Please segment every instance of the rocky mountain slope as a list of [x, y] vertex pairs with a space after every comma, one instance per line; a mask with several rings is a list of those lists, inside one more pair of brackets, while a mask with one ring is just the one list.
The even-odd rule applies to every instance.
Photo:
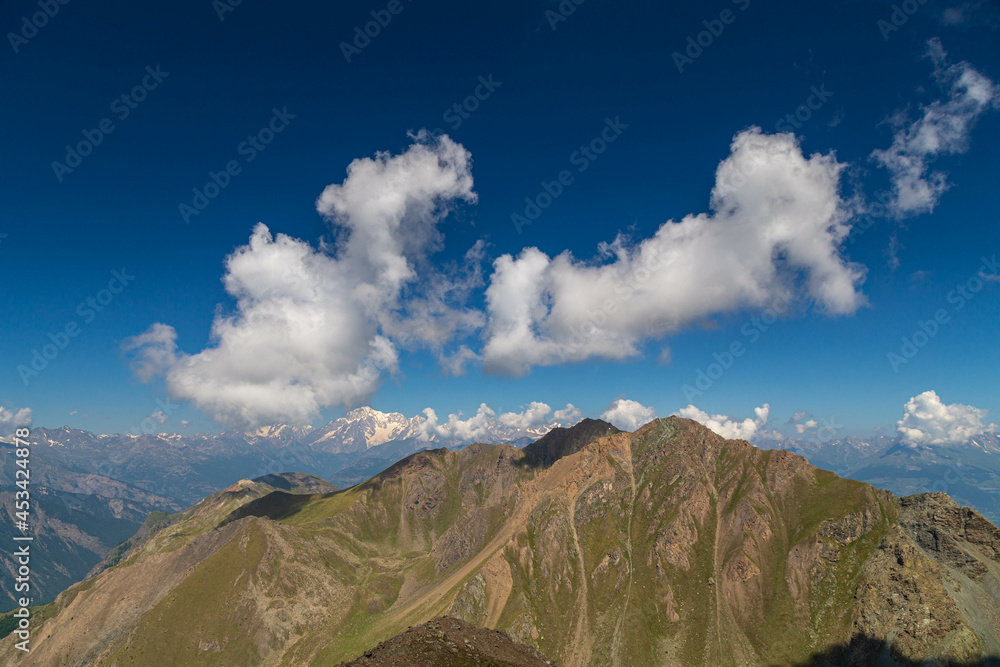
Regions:
[[804, 456], [815, 465], [831, 470], [842, 476], [866, 482], [899, 495], [907, 495], [926, 492], [946, 492], [958, 502], [974, 507], [995, 523], [1000, 521], [1000, 438], [993, 434], [985, 434], [960, 445], [933, 445], [907, 446], [897, 438], [884, 437], [868, 439], [850, 438], [817, 442], [789, 440], [776, 443], [758, 443], [762, 446], [788, 449]]
[[820, 654], [835, 664], [873, 664], [881, 651], [901, 662], [948, 658], [973, 664], [1000, 650], [1000, 529], [940, 493], [904, 498], [829, 473], [786, 451], [762, 451], [743, 441], [727, 441], [688, 419], [670, 418], [652, 422], [634, 433], [617, 433], [607, 424], [580, 425], [590, 436], [568, 434], [569, 447], [535, 448], [554, 454], [540, 461], [509, 445], [473, 445], [455, 453], [443, 448], [414, 454], [362, 484], [342, 491], [309, 495], [231, 487], [166, 526], [154, 528], [115, 565], [67, 591], [36, 615], [33, 650], [26, 656], [13, 649], [11, 636], [0, 643], [0, 664], [75, 665], [161, 665], [334, 665], [356, 657], [409, 628], [446, 614], [478, 626], [499, 629], [562, 665], [807, 665]]
[[[364, 406], [320, 428], [274, 424], [251, 432], [231, 431], [216, 435], [134, 434], [99, 435], [69, 428], [32, 430], [32, 479], [37, 501], [34, 529], [39, 557], [36, 566], [36, 603], [47, 603], [68, 586], [80, 580], [118, 544], [132, 536], [152, 512], [176, 512], [229, 485], [235, 477], [255, 478], [292, 469], [335, 480], [340, 487], [362, 482], [410, 453], [435, 446], [458, 447], [470, 441], [462, 438], [418, 437], [423, 417], [407, 418], [398, 413], [383, 413]], [[510, 427], [494, 417], [483, 422], [482, 434], [498, 442], [525, 444], [548, 432], [549, 428], [525, 429]], [[17, 545], [10, 540], [14, 506], [12, 491], [0, 493], [0, 504], [10, 519], [0, 526], [0, 566], [13, 573], [12, 554]], [[13, 480], [13, 447], [0, 441], [0, 475]], [[8, 590], [0, 599], [0, 612], [14, 608], [14, 594]]]

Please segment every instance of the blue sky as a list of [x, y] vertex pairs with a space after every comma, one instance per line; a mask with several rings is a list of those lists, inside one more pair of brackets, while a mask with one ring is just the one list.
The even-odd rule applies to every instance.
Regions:
[[[535, 400], [598, 417], [615, 399], [630, 398], [664, 416], [692, 404], [709, 413], [745, 418], [766, 402], [777, 421], [804, 410], [860, 433], [881, 426], [892, 430], [909, 398], [933, 389], [942, 399], [999, 413], [997, 330], [1000, 284], [986, 279], [968, 298], [954, 293], [1000, 251], [996, 182], [1000, 125], [995, 99], [973, 108], [956, 99], [955, 77], [970, 70], [989, 81], [1000, 79], [997, 8], [989, 3], [925, 3], [911, 15], [894, 14], [893, 3], [836, 2], [813, 7], [745, 0], [673, 6], [588, 0], [558, 20], [559, 3], [290, 3], [279, 9], [246, 2], [228, 9], [207, 0], [146, 4], [69, 2], [42, 22], [38, 3], [19, 0], [0, 5], [0, 25], [7, 36], [0, 58], [3, 217], [0, 256], [6, 281], [0, 296], [0, 406], [32, 409], [34, 424], [108, 432], [129, 430], [164, 404], [173, 405], [163, 429], [221, 430], [213, 416], [237, 414], [231, 385], [207, 396], [208, 368], [192, 375], [200, 385], [180, 392], [165, 368], [141, 382], [121, 344], [159, 322], [175, 331], [176, 364], [211, 347], [212, 318], [241, 313], [223, 284], [226, 257], [247, 243], [257, 222], [335, 256], [336, 227], [317, 212], [316, 200], [327, 186], [345, 183], [349, 163], [385, 151], [396, 158], [413, 150], [412, 132], [439, 129], [467, 152], [475, 200], [457, 195], [433, 222], [443, 241], [426, 247], [429, 262], [403, 285], [399, 305], [421, 290], [429, 266], [442, 271], [482, 241], [482, 284], [469, 290], [461, 306], [482, 316], [481, 328], [434, 345], [407, 346], [382, 323], [367, 324], [397, 352], [398, 372], [381, 374], [369, 403], [384, 411], [474, 414], [481, 401], [500, 411], [519, 411]], [[842, 166], [834, 186], [849, 216], [841, 225], [871, 224], [864, 232], [832, 244], [843, 266], [864, 267], [851, 304], [837, 314], [795, 274], [769, 289], [792, 288], [788, 312], [764, 330], [753, 322], [766, 309], [751, 297], [695, 314], [662, 308], [660, 321], [628, 330], [636, 352], [621, 360], [595, 353], [576, 361], [528, 363], [527, 373], [490, 360], [487, 343], [495, 316], [486, 299], [496, 259], [534, 247], [550, 259], [566, 251], [589, 266], [612, 265], [597, 249], [623, 233], [633, 251], [668, 221], [708, 212], [717, 169], [729, 156], [734, 137], [753, 126], [771, 135], [791, 129], [801, 155], [832, 155]], [[892, 172], [871, 158], [930, 109], [963, 124], [949, 148], [923, 155], [930, 171], [946, 173], [947, 189], [932, 196], [932, 205], [871, 218], [859, 211], [893, 188]], [[947, 320], [912, 359], [894, 369], [887, 358], [941, 309]], [[573, 179], [532, 224], [517, 228], [511, 219], [566, 170]], [[27, 383], [18, 368], [74, 323], [80, 331]], [[745, 352], [699, 395], [684, 391], [736, 342]], [[195, 216], [181, 209], [229, 163], [234, 166], [225, 187]], [[358, 399], [333, 390], [305, 420], [317, 422], [340, 415]], [[374, 18], [388, 23], [347, 61], [342, 45]], [[460, 376], [445, 374], [438, 357], [467, 345], [472, 358]], [[581, 158], [580, 147], [600, 137], [609, 122], [617, 127], [602, 154]], [[82, 303], [99, 298], [123, 269], [127, 284], [99, 311]], [[101, 141], [68, 172], [67, 150], [89, 137]], [[268, 126], [281, 129], [259, 150], [244, 141]], [[289, 379], [290, 387], [327, 381], [313, 374]], [[948, 56], [936, 62], [926, 54], [933, 38]], [[452, 107], [479, 93], [463, 118]], [[638, 298], [625, 307], [659, 313]], [[711, 257], [692, 271], [713, 271]], [[233, 374], [209, 379], [232, 384]], [[586, 275], [583, 263], [568, 275]]]

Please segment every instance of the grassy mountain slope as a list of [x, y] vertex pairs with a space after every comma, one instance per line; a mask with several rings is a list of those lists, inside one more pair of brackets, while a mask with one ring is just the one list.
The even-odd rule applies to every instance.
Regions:
[[412, 455], [362, 484], [343, 491], [298, 495], [244, 483], [209, 498], [132, 547], [119, 564], [68, 590], [36, 620], [37, 643], [29, 656], [14, 655], [10, 637], [0, 645], [1, 664], [74, 665], [167, 665], [337, 665], [418, 624], [445, 614], [485, 627], [501, 629], [562, 665], [799, 665], [857, 636], [890, 639], [895, 656], [912, 660], [946, 655], [968, 660], [999, 649], [996, 619], [982, 609], [1000, 608], [1000, 530], [939, 494], [904, 499], [818, 469], [788, 451], [761, 451], [742, 441], [726, 441], [692, 421], [669, 417], [627, 434], [597, 428], [562, 448], [535, 448], [558, 454], [540, 459], [508, 445], [473, 445], [461, 451], [433, 450]]

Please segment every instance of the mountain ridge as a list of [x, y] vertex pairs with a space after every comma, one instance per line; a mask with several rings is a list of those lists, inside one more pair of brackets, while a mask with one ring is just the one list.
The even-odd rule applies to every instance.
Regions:
[[[1000, 587], [1000, 531], [972, 510], [956, 509], [935, 495], [903, 501], [861, 482], [840, 478], [785, 450], [762, 451], [743, 441], [727, 441], [689, 419], [669, 418], [652, 422], [634, 433], [607, 433], [544, 467], [525, 465], [526, 452], [506, 445], [473, 445], [456, 452], [445, 449], [415, 454], [382, 475], [342, 491], [307, 495], [294, 509], [261, 501], [284, 497], [276, 490], [254, 500], [260, 512], [239, 514], [247, 503], [208, 508], [198, 521], [181, 522], [97, 577], [67, 590], [45, 613], [40, 642], [27, 664], [39, 664], [56, 655], [86, 656], [93, 665], [140, 659], [151, 651], [178, 664], [333, 664], [357, 656], [414, 625], [447, 614], [473, 624], [501, 630], [564, 665], [795, 664], [861, 636], [892, 640], [890, 650], [901, 659], [949, 656], [961, 659], [998, 652], [995, 629], [970, 600], [992, 601]], [[151, 581], [124, 611], [108, 616], [120, 597], [141, 581]], [[935, 550], [921, 534], [948, 536], [954, 546]], [[0, 660], [10, 659], [10, 645], [0, 642]], [[187, 635], [162, 632], [176, 623]], [[80, 619], [103, 619], [82, 627]]]
[[974, 507], [995, 523], [1000, 522], [1000, 436], [985, 434], [962, 444], [940, 445], [907, 445], [898, 438], [883, 436], [869, 439], [851, 438], [818, 441], [785, 439], [777, 441], [757, 440], [755, 444], [764, 448], [783, 448], [803, 455], [815, 465], [831, 470], [842, 476], [860, 480], [891, 491], [900, 496], [928, 492], [944, 491], [960, 502]]

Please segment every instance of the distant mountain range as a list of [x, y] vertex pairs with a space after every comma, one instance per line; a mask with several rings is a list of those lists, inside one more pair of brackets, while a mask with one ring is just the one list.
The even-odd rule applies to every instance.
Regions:
[[[231, 430], [217, 435], [131, 434], [98, 435], [69, 427], [32, 429], [32, 492], [35, 503], [33, 531], [37, 553], [43, 554], [34, 561], [36, 590], [35, 603], [49, 602], [63, 589], [80, 580], [118, 544], [134, 534], [152, 511], [176, 512], [231, 484], [233, 480], [297, 470], [330, 480], [341, 488], [365, 480], [412, 452], [432, 447], [460, 447], [476, 439], [521, 446], [542, 437], [552, 427], [514, 428], [493, 417], [477, 422], [476, 438], [444, 437], [434, 431], [420, 432], [427, 420], [363, 407], [318, 428], [274, 424], [249, 432]], [[14, 572], [12, 529], [14, 513], [13, 486], [0, 493], [0, 505], [8, 517], [0, 526], [0, 565], [9, 573]], [[14, 480], [13, 446], [0, 440], [0, 473], [3, 479]], [[0, 612], [14, 607], [13, 592], [5, 589]]]
[[[425, 429], [426, 420], [422, 417], [408, 418], [399, 413], [385, 413], [363, 406], [319, 428], [272, 424], [249, 432], [230, 430], [217, 435], [197, 434], [121, 434], [99, 435], [67, 427], [57, 429], [37, 428], [31, 431], [37, 450], [45, 451], [32, 462], [44, 469], [67, 469], [114, 479], [189, 505], [228, 485], [236, 477], [254, 478], [267, 473], [297, 470], [321, 476], [342, 487], [366, 479], [371, 475], [351, 469], [367, 468], [366, 461], [380, 469], [409, 453], [432, 447], [458, 447], [477, 441], [522, 446], [544, 436], [553, 426], [525, 428], [507, 425], [495, 417], [484, 417], [469, 434], [442, 435], [433, 429]], [[50, 471], [49, 479], [59, 478]]]
[[[37, 560], [37, 603], [49, 602], [62, 590], [84, 577], [118, 544], [135, 533], [151, 512], [177, 512], [228, 486], [237, 478], [255, 479], [264, 475], [295, 470], [328, 480], [341, 489], [365, 481], [412, 453], [428, 448], [459, 448], [475, 441], [524, 447], [552, 431], [552, 426], [520, 428], [486, 416], [462, 437], [429, 428], [426, 419], [362, 407], [321, 427], [295, 427], [278, 423], [248, 432], [232, 430], [216, 435], [192, 434], [97, 435], [73, 428], [34, 428], [33, 485], [37, 492], [38, 511], [35, 522], [38, 550], [51, 555]], [[944, 490], [961, 503], [975, 508], [994, 522], [1000, 522], [1000, 439], [988, 434], [959, 447], [907, 447], [895, 438], [846, 439], [823, 442], [796, 440], [754, 442], [764, 448], [784, 448], [804, 456], [813, 464], [901, 495]], [[13, 573], [12, 541], [4, 539], [13, 521], [7, 520], [0, 529], [0, 566]], [[0, 442], [0, 473], [13, 480], [11, 446]], [[10, 490], [0, 493], [0, 506], [13, 518], [13, 495]], [[562, 456], [561, 451], [532, 453], [548, 462]], [[13, 607], [12, 594], [0, 598], [0, 612]], [[583, 420], [592, 426], [572, 431], [579, 434], [601, 422]]]
[[540, 667], [548, 659], [563, 667], [683, 665], [690, 666], [996, 664], [1000, 649], [1000, 528], [941, 493], [902, 497], [816, 468], [799, 455], [721, 438], [696, 422], [671, 416], [627, 434], [595, 419], [549, 433], [527, 447], [475, 444], [454, 452], [443, 447], [410, 455], [360, 485], [334, 491], [324, 481], [301, 473], [240, 480], [182, 512], [158, 517], [107, 559], [97, 575], [64, 591], [54, 603], [34, 610], [32, 651], [26, 655], [14, 648], [15, 636], [0, 640], [0, 665], [334, 665], [346, 660], [360, 666], [485, 664]]

